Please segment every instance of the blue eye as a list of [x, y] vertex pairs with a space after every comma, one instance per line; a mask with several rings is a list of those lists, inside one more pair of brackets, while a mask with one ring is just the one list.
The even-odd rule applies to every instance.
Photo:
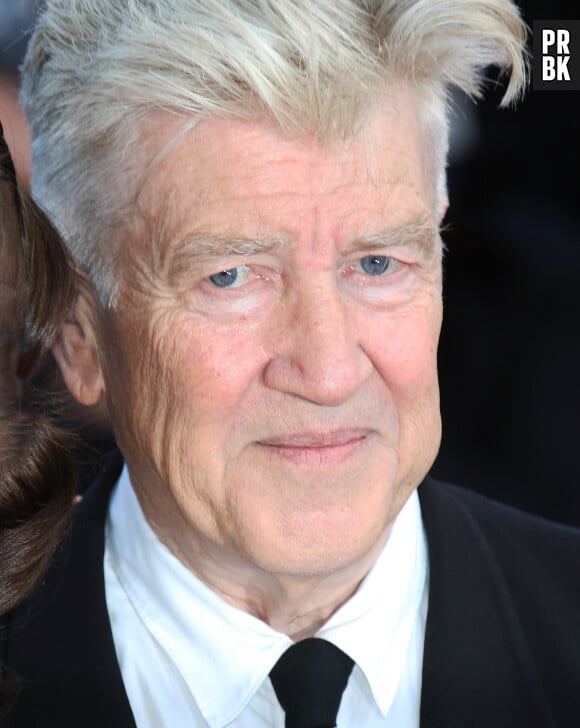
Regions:
[[212, 283], [217, 286], [223, 288], [229, 287], [233, 285], [236, 281], [238, 276], [238, 272], [237, 268], [233, 268], [213, 275], [209, 278]]
[[384, 256], [373, 256], [372, 255], [361, 258], [360, 265], [363, 271], [367, 274], [373, 276], [379, 276], [385, 273], [388, 269], [391, 263], [391, 258]]
[[250, 270], [248, 266], [240, 266], [220, 272], [210, 276], [209, 279], [214, 285], [220, 288], [230, 288], [237, 287], [247, 282], [250, 276]]

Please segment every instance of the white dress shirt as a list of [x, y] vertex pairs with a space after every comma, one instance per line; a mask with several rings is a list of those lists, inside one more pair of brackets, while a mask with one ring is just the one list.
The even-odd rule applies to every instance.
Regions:
[[[226, 602], [189, 571], [157, 538], [142, 512], [125, 467], [112, 498], [107, 524], [104, 570], [107, 605], [123, 681], [138, 728], [222, 728], [284, 728], [284, 716], [269, 679], [269, 671], [292, 642], [289, 637], [270, 628], [266, 623]], [[338, 727], [418, 728], [422, 664], [428, 594], [428, 556], [417, 494], [413, 493], [394, 523], [387, 542], [373, 567], [354, 594], [317, 633], [346, 652], [355, 662], [338, 714]]]

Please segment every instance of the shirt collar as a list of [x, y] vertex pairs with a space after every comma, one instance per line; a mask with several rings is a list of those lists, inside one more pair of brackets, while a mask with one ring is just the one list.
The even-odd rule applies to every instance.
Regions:
[[418, 494], [414, 491], [394, 521], [387, 541], [377, 560], [355, 593], [316, 634], [334, 643], [352, 658], [366, 677], [378, 707], [383, 716], [387, 714], [393, 701], [408, 659], [417, 619], [423, 622], [423, 635], [427, 609], [428, 587], [428, 557], [426, 537], [423, 528]]
[[[107, 530], [108, 547], [112, 565], [123, 588], [136, 613], [182, 675], [206, 721], [211, 727], [223, 726], [235, 719], [250, 701], [280, 656], [293, 643], [288, 636], [275, 631], [262, 621], [226, 602], [188, 570], [159, 540], [149, 525], [136, 498], [125, 467], [112, 499]], [[413, 493], [394, 522], [386, 544], [374, 565], [350, 600], [343, 605], [316, 635], [331, 641], [352, 657], [365, 675], [381, 713], [387, 714], [398, 685], [413, 623], [426, 594], [427, 551], [417, 494]]]

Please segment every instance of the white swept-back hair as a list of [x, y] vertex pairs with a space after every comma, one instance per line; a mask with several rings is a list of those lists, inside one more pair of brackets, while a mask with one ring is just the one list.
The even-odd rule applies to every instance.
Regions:
[[479, 95], [485, 69], [492, 64], [509, 73], [503, 104], [518, 97], [526, 82], [525, 27], [512, 0], [48, 0], [31, 40], [23, 70], [22, 98], [33, 138], [33, 191], [64, 235], [78, 264], [88, 271], [103, 305], [114, 303], [118, 282], [115, 266], [143, 165], [137, 154], [140, 121], [153, 110], [184, 111], [193, 122], [209, 116], [272, 117], [290, 133], [316, 133], [321, 142], [337, 136], [345, 137], [354, 132], [386, 83], [404, 78], [414, 84], [420, 97], [422, 123], [432, 152], [434, 195], [440, 199], [445, 196], [445, 164], [448, 142], [446, 90], [454, 85], [472, 96]]

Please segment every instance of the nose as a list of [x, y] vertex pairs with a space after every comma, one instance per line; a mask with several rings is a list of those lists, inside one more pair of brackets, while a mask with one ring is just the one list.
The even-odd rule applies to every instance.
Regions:
[[325, 285], [309, 283], [303, 286], [285, 307], [281, 319], [277, 323], [277, 344], [273, 349], [277, 352], [269, 361], [264, 372], [265, 382], [268, 387], [290, 394], [320, 405], [337, 406], [346, 401], [362, 386], [372, 373], [373, 366], [363, 347], [363, 333], [352, 307], [352, 302], [343, 299], [335, 282]]

